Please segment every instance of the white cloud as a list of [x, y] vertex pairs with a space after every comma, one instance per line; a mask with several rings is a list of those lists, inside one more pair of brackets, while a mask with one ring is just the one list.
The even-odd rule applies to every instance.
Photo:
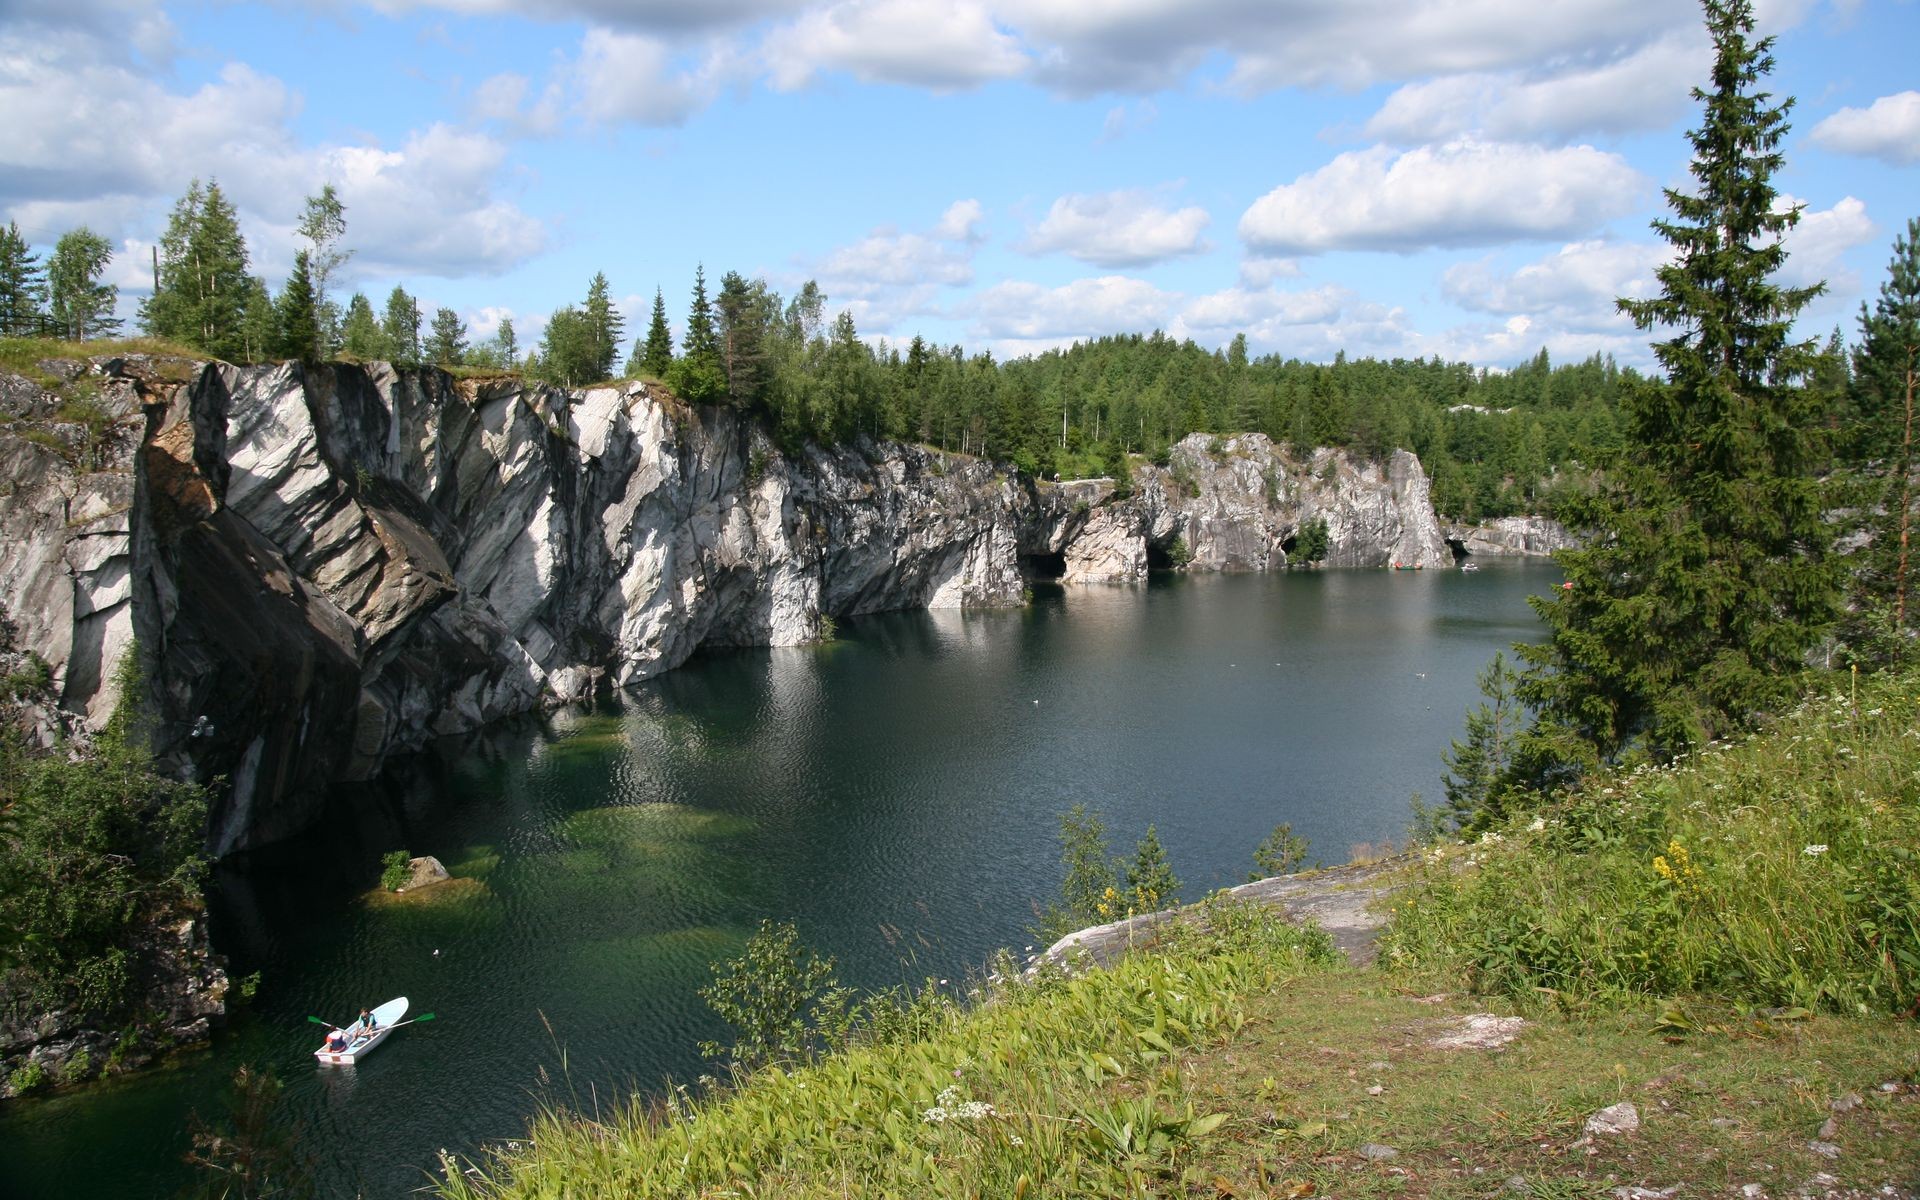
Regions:
[[1137, 267], [1206, 250], [1200, 235], [1211, 219], [1204, 209], [1194, 205], [1172, 211], [1157, 204], [1153, 193], [1141, 188], [1094, 194], [1070, 194], [1056, 199], [1045, 218], [1031, 230], [1023, 249], [1031, 254], [1062, 253], [1079, 260], [1106, 267]]
[[717, 57], [695, 70], [680, 67], [674, 50], [661, 38], [594, 27], [583, 36], [579, 57], [570, 69], [577, 92], [577, 111], [589, 121], [608, 123], [627, 122], [649, 126], [677, 126], [710, 103], [717, 93], [725, 68]]
[[469, 104], [469, 114], [475, 121], [491, 123], [517, 136], [548, 137], [559, 131], [564, 109], [563, 89], [558, 79], [549, 82], [537, 96], [532, 96], [531, 82], [527, 76], [512, 71], [488, 77], [476, 87]]
[[804, 7], [804, 0], [367, 0], [368, 6], [379, 12], [394, 15], [423, 10], [447, 11], [458, 15], [528, 17], [556, 22], [585, 22], [665, 34], [695, 33], [746, 25], [765, 17], [791, 12]]
[[1362, 130], [1365, 137], [1401, 144], [1432, 142], [1468, 134], [1496, 140], [1567, 139], [1590, 133], [1622, 133], [1663, 126], [1687, 110], [1691, 83], [1703, 77], [1711, 58], [1708, 44], [1700, 32], [1686, 29], [1637, 48], [1622, 57], [1599, 62], [1554, 62], [1547, 70], [1458, 74], [1404, 85], [1391, 94]]
[[1470, 311], [1538, 320], [1551, 319], [1559, 325], [1580, 330], [1625, 332], [1632, 324], [1615, 310], [1615, 301], [1620, 298], [1644, 299], [1658, 291], [1656, 268], [1672, 256], [1665, 243], [1594, 239], [1565, 245], [1552, 254], [1505, 273], [1488, 261], [1455, 264], [1442, 275], [1442, 294], [1451, 302]]
[[1041, 349], [1105, 335], [1165, 328], [1178, 296], [1131, 277], [1112, 275], [1079, 279], [1055, 288], [1024, 281], [1004, 281], [978, 293], [961, 306], [962, 314], [972, 319], [974, 335], [999, 343], [1004, 348]]
[[1303, 273], [1297, 260], [1290, 258], [1261, 257], [1256, 255], [1243, 259], [1239, 271], [1239, 286], [1243, 288], [1262, 289], [1269, 287], [1279, 279], [1298, 277]]
[[1205, 345], [1229, 341], [1235, 333], [1245, 332], [1252, 346], [1272, 348], [1298, 335], [1291, 328], [1328, 325], [1338, 320], [1351, 295], [1344, 289], [1330, 284], [1308, 290], [1292, 292], [1236, 287], [1190, 299], [1178, 311], [1168, 332], [1177, 338], [1191, 337]]
[[1810, 136], [1813, 142], [1837, 153], [1876, 158], [1896, 166], [1909, 166], [1920, 162], [1920, 91], [1910, 90], [1876, 99], [1867, 109], [1846, 107], [1825, 118], [1812, 129]]
[[[1803, 209], [1799, 222], [1782, 238], [1788, 257], [1778, 276], [1781, 283], [1794, 286], [1804, 286], [1826, 281], [1834, 291], [1856, 292], [1860, 285], [1859, 277], [1844, 264], [1842, 257], [1846, 251], [1873, 240], [1879, 229], [1868, 216], [1865, 203], [1848, 195], [1826, 210]], [[1777, 198], [1776, 207], [1783, 209], [1799, 202], [1793, 196], [1783, 195]]]
[[1586, 146], [1555, 149], [1463, 139], [1397, 154], [1385, 147], [1345, 153], [1320, 169], [1274, 189], [1251, 206], [1240, 220], [1239, 233], [1252, 250], [1267, 254], [1315, 253], [1342, 248], [1408, 252], [1422, 248], [1485, 245], [1517, 238], [1549, 238], [1581, 233], [1632, 209], [1648, 184], [1621, 157]]
[[796, 21], [769, 34], [762, 49], [774, 86], [783, 90], [797, 89], [822, 70], [841, 70], [865, 82], [901, 83], [945, 92], [1024, 74], [1029, 63], [1016, 38], [998, 28], [986, 6], [974, 0], [846, 0], [806, 12]]
[[984, 236], [978, 228], [984, 217], [983, 205], [976, 199], [965, 199], [954, 202], [945, 212], [935, 228], [934, 236], [942, 240], [972, 243], [983, 240]]

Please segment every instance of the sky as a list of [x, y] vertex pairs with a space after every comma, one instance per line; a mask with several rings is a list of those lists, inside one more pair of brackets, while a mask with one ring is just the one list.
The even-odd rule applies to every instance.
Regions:
[[[1255, 355], [1429, 357], [1506, 368], [1545, 350], [1558, 362], [1604, 353], [1646, 367], [1648, 339], [1615, 312], [1616, 297], [1649, 295], [1666, 246], [1651, 229], [1667, 187], [1690, 187], [1688, 141], [1711, 56], [1696, 6], [1676, 0], [282, 0], [0, 0], [0, 209], [42, 253], [80, 224], [110, 239], [124, 316], [150, 288], [150, 248], [193, 179], [216, 179], [238, 208], [256, 272], [277, 290], [292, 262], [303, 200], [331, 182], [346, 206], [348, 261], [331, 290], [383, 299], [399, 283], [431, 311], [452, 307], [479, 341], [510, 315], [524, 347], [602, 271], [638, 336], [659, 287], [678, 330], [700, 265], [711, 287], [731, 269], [789, 296], [811, 278], [870, 340], [926, 338], [1008, 358], [1107, 334], [1163, 331], [1213, 348], [1244, 332]], [[1786, 282], [1827, 281], [1801, 332], [1853, 336], [1858, 310], [1884, 280], [1893, 240], [1920, 208], [1920, 0], [1756, 0], [1760, 32], [1778, 36], [1769, 90], [1796, 99], [1777, 188], [1805, 208], [1789, 242]]]

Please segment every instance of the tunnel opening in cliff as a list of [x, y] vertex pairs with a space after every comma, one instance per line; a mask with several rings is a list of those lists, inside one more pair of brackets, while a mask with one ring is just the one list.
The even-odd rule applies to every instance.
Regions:
[[1148, 571], [1165, 571], [1174, 569], [1176, 565], [1167, 546], [1149, 542], [1146, 546], [1146, 563]]
[[1066, 572], [1065, 554], [1044, 552], [1019, 556], [1023, 577], [1030, 582], [1045, 583], [1058, 582]]
[[1469, 557], [1470, 553], [1467, 549], [1462, 539], [1452, 538], [1446, 538], [1446, 543], [1451, 553], [1455, 565], [1459, 564]]

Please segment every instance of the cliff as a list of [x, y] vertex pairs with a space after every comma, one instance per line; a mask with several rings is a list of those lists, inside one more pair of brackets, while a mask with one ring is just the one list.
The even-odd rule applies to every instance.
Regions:
[[286, 837], [318, 820], [328, 783], [366, 778], [424, 740], [673, 669], [701, 646], [789, 645], [817, 639], [828, 619], [903, 608], [1017, 605], [1031, 576], [1074, 582], [1138, 579], [1185, 548], [1191, 570], [1263, 570], [1281, 565], [1302, 524], [1327, 520], [1333, 566], [1450, 562], [1416, 458], [1403, 452], [1375, 465], [1327, 450], [1296, 460], [1260, 436], [1185, 439], [1163, 467], [1141, 466], [1125, 498], [1107, 481], [1044, 485], [984, 462], [888, 442], [782, 454], [752, 420], [728, 409], [690, 409], [643, 383], [566, 392], [512, 378], [456, 379], [440, 371], [342, 364], [241, 367], [133, 357], [39, 364], [40, 379], [0, 378], [0, 395], [16, 419], [0, 428], [1, 604], [15, 615], [22, 641], [49, 663], [62, 705], [98, 723], [113, 706], [111, 666], [137, 638], [157, 711], [156, 754], [184, 776], [231, 781], [210, 813], [209, 848], [218, 856]]

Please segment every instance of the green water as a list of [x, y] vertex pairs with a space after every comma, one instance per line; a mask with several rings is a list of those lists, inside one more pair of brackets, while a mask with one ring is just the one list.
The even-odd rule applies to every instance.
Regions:
[[[1473, 676], [1495, 650], [1538, 633], [1524, 597], [1559, 580], [1546, 564], [1489, 564], [1482, 570], [1173, 578], [1145, 585], [1046, 590], [1024, 611], [894, 615], [849, 622], [835, 645], [703, 657], [599, 710], [561, 713], [438, 745], [405, 772], [360, 793], [326, 833], [219, 873], [213, 897], [214, 938], [239, 975], [262, 972], [257, 1001], [211, 1047], [162, 1069], [67, 1096], [16, 1103], [0, 1114], [0, 1194], [26, 1198], [169, 1196], [192, 1178], [182, 1165], [188, 1113], [219, 1116], [223, 1083], [241, 1062], [268, 1068], [286, 1083], [285, 1111], [325, 1196], [397, 1196], [425, 1182], [437, 1152], [515, 1136], [540, 1102], [591, 1108], [702, 1070], [697, 1043], [722, 1036], [696, 994], [713, 960], [735, 953], [761, 916], [789, 919], [858, 986], [963, 976], [999, 946], [1026, 947], [1034, 906], [1058, 890], [1057, 814], [1077, 801], [1102, 810], [1121, 850], [1153, 821], [1189, 896], [1245, 880], [1254, 845], [1285, 820], [1329, 860], [1404, 831], [1410, 793], [1439, 798], [1440, 754], [1476, 697]], [[358, 1067], [316, 1068], [311, 1013], [336, 1022], [399, 993], [438, 1019], [400, 1031]], [[460, 881], [430, 903], [367, 903], [381, 853], [397, 846], [441, 857]]]

